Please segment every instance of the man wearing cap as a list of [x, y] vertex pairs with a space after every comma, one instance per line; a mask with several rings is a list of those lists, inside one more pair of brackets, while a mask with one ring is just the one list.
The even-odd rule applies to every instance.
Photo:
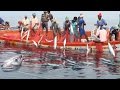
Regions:
[[23, 27], [24, 29], [23, 30], [25, 31], [29, 29], [30, 23], [29, 19], [28, 19], [26, 15], [22, 21]]
[[103, 42], [107, 41], [107, 37], [108, 33], [107, 32], [107, 28], [103, 26], [106, 26], [107, 25], [106, 21], [102, 18], [102, 14], [100, 12], [98, 15], [98, 18], [96, 26], [97, 26], [96, 29], [97, 30], [96, 33], [96, 37], [95, 41], [99, 42]]
[[31, 21], [30, 19], [31, 24], [31, 28], [35, 34], [35, 29], [36, 31], [39, 27], [39, 25], [38, 18], [37, 18], [35, 13], [33, 13], [32, 16]]
[[80, 17], [78, 23], [80, 36], [80, 43], [81, 41], [81, 37], [84, 35], [88, 43], [89, 41], [87, 35], [86, 35], [84, 27], [86, 24], [83, 18], [83, 14], [81, 12]]
[[50, 28], [51, 28], [52, 31], [53, 29], [53, 35], [54, 37], [58, 35], [56, 34], [59, 33], [61, 39], [61, 30], [59, 25], [56, 19], [54, 17], [52, 24]]
[[105, 29], [107, 28], [103, 27], [107, 25], [106, 21], [102, 18], [102, 14], [100, 12], [98, 15], [97, 25], [96, 23], [97, 29], [100, 28], [100, 30]]
[[74, 33], [74, 41], [77, 41], [79, 36], [78, 33], [78, 27], [77, 23], [78, 25], [77, 17], [74, 17], [71, 24], [72, 24], [73, 29]]
[[47, 11], [49, 20], [52, 22], [53, 20], [53, 15], [49, 12], [51, 11]]
[[63, 25], [64, 33], [65, 34], [66, 34], [67, 29], [69, 33], [70, 31], [70, 23], [71, 25], [69, 18], [67, 17], [66, 16], [65, 21]]
[[4, 28], [4, 21], [0, 16], [0, 29], [3, 28]]
[[44, 11], [44, 12], [41, 17], [41, 20], [42, 30], [46, 29], [46, 37], [48, 33], [48, 25], [49, 17], [47, 11]]
[[110, 41], [111, 41], [112, 36], [115, 35], [115, 40], [118, 40], [118, 32], [119, 28], [116, 26], [112, 26], [110, 29], [110, 35], [109, 33], [110, 37]]

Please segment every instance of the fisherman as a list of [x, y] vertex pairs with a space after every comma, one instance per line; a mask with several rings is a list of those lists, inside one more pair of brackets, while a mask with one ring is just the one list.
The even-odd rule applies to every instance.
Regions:
[[21, 32], [23, 25], [22, 21], [18, 21], [18, 26], [19, 32]]
[[31, 21], [30, 19], [31, 24], [31, 28], [34, 33], [35, 33], [35, 31], [39, 29], [39, 25], [38, 18], [37, 18], [35, 13], [33, 13], [32, 16]]
[[53, 16], [50, 11], [47, 11], [48, 15], [48, 19], [49, 19], [51, 23], [50, 28], [52, 26], [53, 18]]
[[98, 17], [97, 24], [95, 24], [96, 27], [96, 31], [98, 29], [102, 30], [103, 29], [107, 29], [107, 27], [104, 27], [107, 25], [106, 21], [102, 18], [102, 14], [100, 13], [99, 12]]
[[79, 36], [78, 33], [78, 29], [77, 22], [78, 24], [77, 17], [74, 17], [72, 21], [72, 25], [74, 33], [74, 41], [78, 41], [77, 40]]
[[87, 35], [86, 35], [84, 27], [86, 24], [83, 18], [83, 14], [81, 12], [79, 22], [78, 23], [80, 36], [80, 43], [81, 41], [81, 37], [84, 35], [86, 38], [87, 42], [89, 42]]
[[118, 38], [119, 28], [116, 26], [112, 26], [110, 29], [110, 34], [109, 32], [110, 38], [110, 42], [112, 37], [114, 34], [115, 38], [114, 38], [117, 42]]
[[66, 35], [67, 35], [67, 41], [70, 41], [68, 40], [68, 36], [70, 33], [70, 27], [71, 23], [68, 17], [67, 18], [66, 16], [65, 21], [63, 25], [64, 33], [63, 31], [63, 36]]
[[49, 16], [47, 12], [48, 11], [44, 11], [44, 12], [41, 17], [41, 21], [42, 29], [43, 32], [44, 28], [46, 29], [46, 37], [48, 33], [48, 26]]
[[4, 21], [0, 16], [0, 25], [4, 25]]
[[4, 29], [4, 21], [0, 16], [0, 29]]
[[30, 22], [27, 16], [26, 15], [22, 21], [23, 25], [23, 31], [27, 31], [29, 29], [30, 23]]
[[7, 20], [5, 23], [5, 30], [9, 30], [10, 28], [10, 24]]
[[96, 26], [96, 31], [97, 29], [96, 33], [96, 37], [94, 41], [101, 42], [103, 42], [107, 41], [107, 37], [108, 33], [107, 32], [108, 28], [107, 27], [103, 27], [107, 25], [106, 21], [102, 18], [102, 14], [100, 12], [98, 15], [98, 18]]
[[50, 28], [51, 28], [52, 31], [53, 29], [53, 35], [55, 39], [55, 35], [56, 37], [59, 32], [60, 37], [61, 39], [61, 30], [59, 25], [56, 19], [54, 18], [52, 22], [52, 24]]
[[47, 11], [49, 19], [51, 22], [52, 24], [53, 19], [53, 15], [49, 12], [51, 11]]

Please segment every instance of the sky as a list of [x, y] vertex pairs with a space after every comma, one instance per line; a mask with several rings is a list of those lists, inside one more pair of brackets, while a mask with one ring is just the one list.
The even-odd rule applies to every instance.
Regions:
[[[97, 22], [97, 17], [98, 13], [100, 13], [101, 12], [103, 16], [103, 17], [106, 21], [108, 25], [108, 27], [115, 26], [113, 25], [118, 25], [119, 21], [119, 17], [120, 11], [51, 11], [51, 12], [53, 15], [58, 21], [61, 27], [63, 27], [63, 23], [65, 19], [66, 16], [68, 16], [71, 21], [75, 15], [76, 16], [78, 17], [80, 14], [81, 13], [85, 14], [84, 15], [84, 19], [87, 25], [86, 25], [85, 29], [87, 30], [91, 30], [95, 28], [94, 24]], [[18, 21], [23, 19], [25, 15], [27, 15], [29, 19], [30, 17], [31, 19], [32, 13], [36, 13], [37, 16], [40, 21], [41, 15], [43, 12], [44, 11], [0, 11], [0, 17], [4, 19], [5, 21], [9, 21], [11, 26], [14, 27], [18, 25], [17, 21], [18, 23]], [[50, 26], [50, 21], [49, 24]]]

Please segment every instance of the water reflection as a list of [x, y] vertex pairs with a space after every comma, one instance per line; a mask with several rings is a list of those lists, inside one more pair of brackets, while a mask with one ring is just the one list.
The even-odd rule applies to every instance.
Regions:
[[[24, 60], [20, 69], [18, 69], [18, 71], [22, 71], [24, 72], [33, 74], [38, 75], [45, 78], [56, 78], [67, 79], [65, 78], [76, 79], [87, 79], [91, 78], [94, 79], [115, 78], [113, 77], [118, 78], [120, 77], [120, 71], [119, 52], [117, 52], [117, 58], [111, 58], [111, 54], [110, 56], [109, 52], [93, 52], [88, 54], [88, 56], [86, 56], [86, 52], [81, 50], [71, 51], [73, 50], [53, 50], [49, 48], [47, 49], [43, 48], [41, 49], [31, 48], [33, 49], [27, 48], [23, 48], [19, 49], [16, 47], [0, 47], [0, 60], [1, 64], [5, 59], [7, 59], [11, 56], [22, 54], [24, 59]], [[107, 64], [102, 62], [103, 61], [99, 58], [104, 58], [109, 60], [113, 60], [114, 61], [114, 65]], [[3, 73], [4, 72], [0, 72], [2, 75]], [[15, 72], [13, 73], [17, 73], [19, 72]], [[116, 75], [118, 76], [113, 76]], [[22, 78], [22, 75], [21, 76]], [[24, 78], [24, 75], [23, 76]]]

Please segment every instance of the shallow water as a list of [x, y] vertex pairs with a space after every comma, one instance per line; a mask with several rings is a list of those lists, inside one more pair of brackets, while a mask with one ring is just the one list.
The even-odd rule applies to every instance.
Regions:
[[[120, 79], [120, 52], [116, 52], [116, 58], [113, 58], [109, 52], [93, 52], [88, 54], [88, 56], [86, 56], [86, 52], [85, 50], [71, 51], [67, 50], [65, 51], [59, 50], [45, 49], [38, 49], [34, 47], [32, 49], [28, 48], [18, 47], [13, 47], [4, 45], [0, 45], [0, 64], [1, 64], [6, 60], [16, 55], [23, 55], [24, 60], [19, 68], [13, 71], [5, 72], [3, 71], [1, 67], [0, 68], [0, 79]], [[104, 58], [109, 60], [113, 60], [114, 61], [114, 65], [106, 63], [99, 58]]]

